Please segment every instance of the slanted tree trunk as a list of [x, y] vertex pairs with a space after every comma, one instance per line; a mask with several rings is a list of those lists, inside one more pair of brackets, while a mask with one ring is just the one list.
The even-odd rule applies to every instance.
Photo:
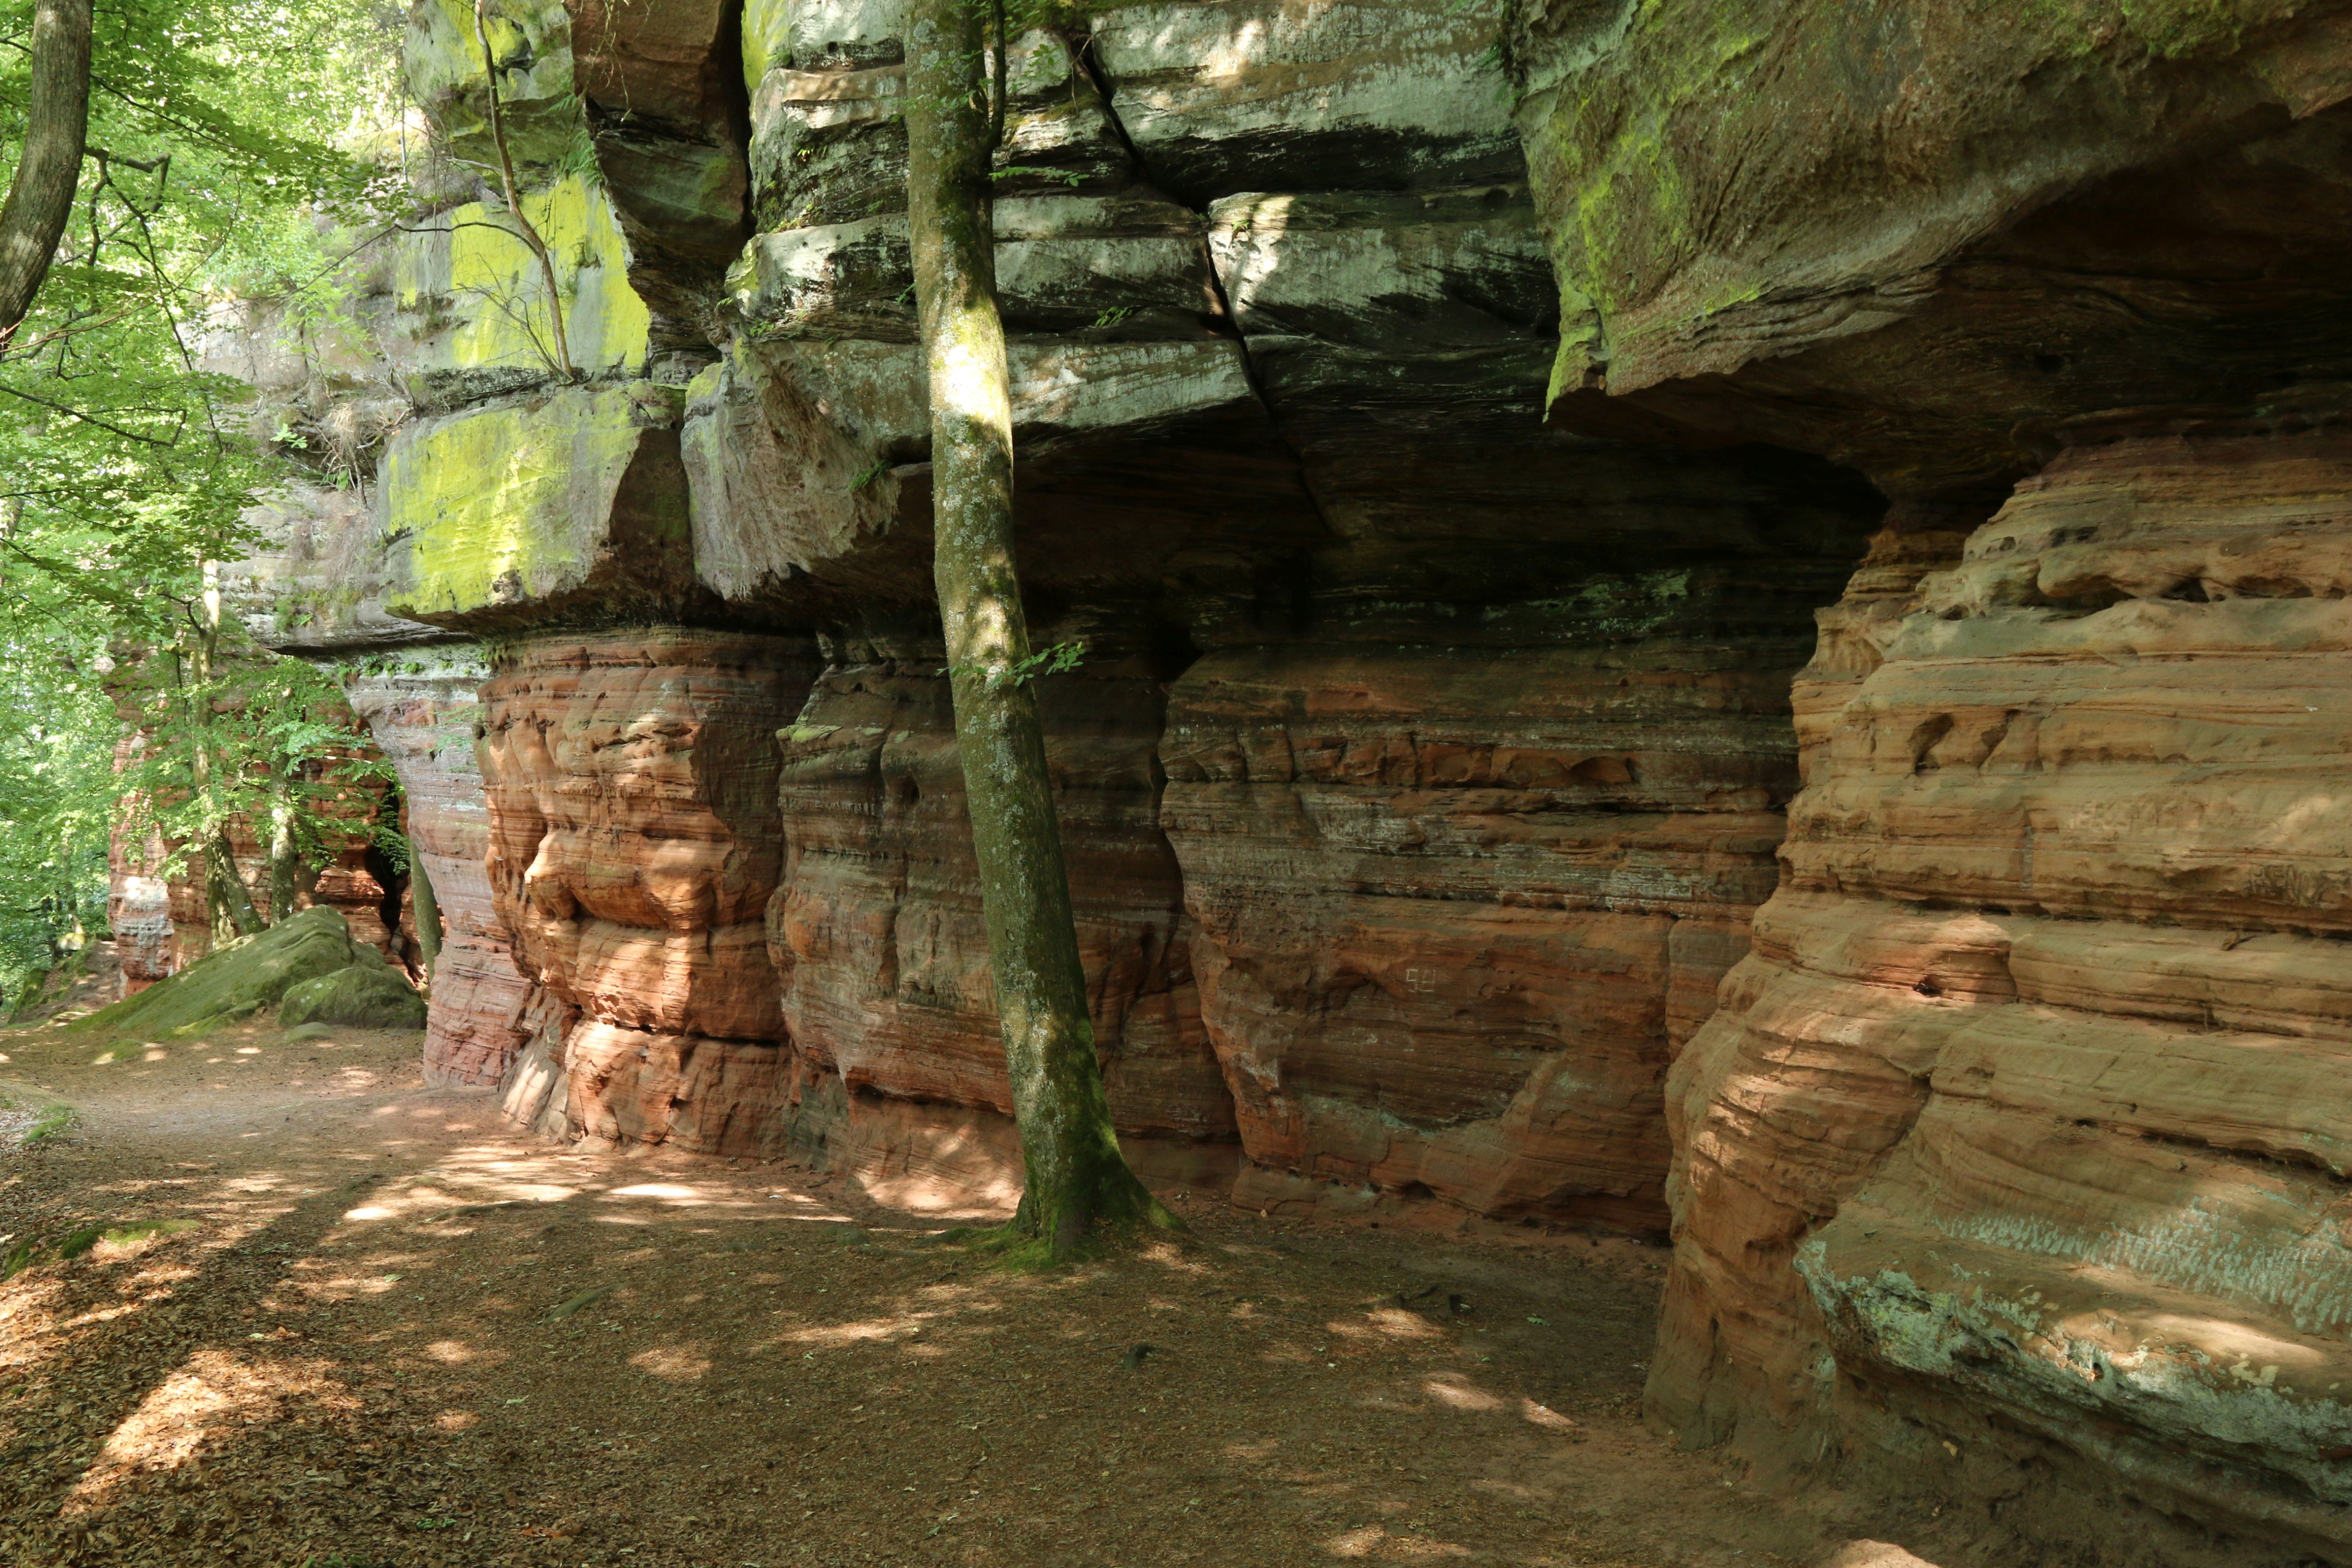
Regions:
[[498, 157], [506, 205], [516, 232], [538, 261], [548, 295], [553, 345], [550, 362], [566, 382], [579, 379], [570, 355], [557, 271], [544, 239], [525, 213], [505, 132], [498, 64], [488, 39], [487, 0], [475, 0], [473, 14], [477, 35], [486, 71], [489, 131]]
[[87, 139], [92, 34], [92, 0], [37, 0], [29, 46], [31, 69], [25, 143], [4, 205], [0, 205], [0, 353], [4, 351], [26, 316], [54, 257], [71, 214]]
[[443, 927], [436, 894], [421, 854], [412, 837], [410, 843], [409, 887], [411, 908], [417, 933], [420, 962], [424, 973], [425, 990], [428, 996], [443, 941]]
[[995, 289], [989, 189], [991, 113], [982, 86], [986, 47], [975, 0], [909, 0], [906, 31], [910, 234], [930, 405], [936, 581], [1003, 1045], [1023, 1148], [1025, 1184], [1013, 1235], [1055, 1261], [1078, 1253], [1107, 1236], [1177, 1226], [1127, 1166], [1111, 1122], [1096, 1049], [1034, 694], [1026, 679], [1030, 648], [1013, 559], [1012, 418], [1006, 354]]

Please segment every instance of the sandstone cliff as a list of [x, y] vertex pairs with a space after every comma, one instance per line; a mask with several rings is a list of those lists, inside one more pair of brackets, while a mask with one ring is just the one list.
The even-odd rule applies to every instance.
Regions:
[[[1016, 42], [995, 224], [1016, 391], [1021, 568], [1040, 638], [1085, 651], [1042, 691], [1098, 1034], [1121, 1133], [1156, 1176], [1266, 1207], [1667, 1232], [1676, 1247], [1650, 1403], [1664, 1427], [1783, 1473], [1825, 1468], [1935, 1491], [2025, 1537], [2087, 1539], [2082, 1496], [2147, 1523], [2157, 1552], [2346, 1556], [2342, 1122], [2329, 1075], [2347, 1033], [2346, 635], [2352, 10], [2334, 0], [1989, 6], [1162, 0], [1070, 9]], [[327, 658], [437, 641], [436, 662], [362, 686], [462, 956], [435, 998], [429, 1061], [551, 1132], [818, 1162], [908, 1201], [984, 1207], [1017, 1179], [929, 580], [929, 473], [907, 255], [897, 7], [887, 1], [509, 5], [495, 47], [535, 221], [556, 237], [573, 384], [556, 375], [544, 284], [459, 161], [418, 165], [419, 216], [372, 255], [343, 339], [246, 372], [367, 472], [366, 501], [291, 497], [255, 603], [276, 641]], [[418, 7], [407, 70], [445, 151], [480, 149], [487, 84], [457, 11]]]

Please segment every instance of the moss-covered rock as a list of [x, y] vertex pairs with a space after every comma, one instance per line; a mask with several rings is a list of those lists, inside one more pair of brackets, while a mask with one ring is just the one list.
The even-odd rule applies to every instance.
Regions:
[[424, 998], [379, 957], [372, 953], [359, 962], [288, 989], [280, 1004], [279, 1021], [288, 1026], [331, 1024], [378, 1028], [423, 1028], [427, 1008]]
[[[402, 238], [394, 269], [398, 304], [421, 326], [416, 364], [438, 396], [478, 395], [483, 390], [554, 379], [558, 362], [544, 273], [500, 203], [465, 205]], [[521, 195], [521, 207], [552, 257], [562, 304], [565, 349], [576, 368], [592, 374], [632, 372], [644, 364], [651, 316], [627, 278], [632, 257], [606, 188], [575, 173]]]
[[381, 495], [393, 587], [387, 596], [398, 615], [457, 629], [478, 631], [562, 615], [598, 618], [686, 619], [708, 598], [694, 584], [685, 473], [678, 458], [678, 390], [642, 382], [598, 388], [568, 387], [548, 397], [477, 407], [452, 417], [412, 423], [394, 439], [383, 464]]
[[[1653, 0], [1653, 4], [1522, 6], [1506, 43], [1525, 92], [1516, 110], [1539, 209], [1559, 274], [1564, 321], [1553, 397], [1602, 385], [1620, 395], [1678, 378], [1733, 373], [1748, 363], [1877, 328], [1934, 298], [1922, 271], [2031, 209], [2112, 173], [2188, 151], [2258, 115], [2282, 125], [2333, 101], [2342, 92], [2335, 8], [2308, 0], [2036, 0], [2023, 5], [1895, 0], [1865, 8], [1812, 0], [1724, 6], [1703, 0]], [[2134, 311], [2113, 313], [2139, 331]]]
[[[572, 18], [568, 6], [551, 0], [524, 0], [500, 5], [487, 19], [488, 42], [499, 72], [499, 99], [509, 150], [525, 170], [556, 163], [584, 137], [586, 128], [575, 79]], [[413, 10], [403, 43], [406, 88], [425, 109], [441, 138], [456, 153], [483, 164], [495, 164], [496, 152], [490, 131], [488, 84], [472, 5], [466, 0], [431, 0]]]
[[363, 954], [375, 955], [353, 941], [341, 913], [323, 904], [300, 911], [272, 928], [228, 944], [145, 991], [85, 1016], [68, 1026], [77, 1031], [113, 1037], [191, 1037], [278, 1005], [291, 987], [351, 966]]

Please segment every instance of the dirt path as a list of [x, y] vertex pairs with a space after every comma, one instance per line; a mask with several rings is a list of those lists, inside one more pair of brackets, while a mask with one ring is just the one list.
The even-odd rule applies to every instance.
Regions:
[[[1472, 1563], [1816, 1568], [1846, 1541], [1733, 1489], [1705, 1458], [1672, 1454], [1634, 1422], [1660, 1255], [1623, 1245], [1530, 1251], [1361, 1230], [1328, 1231], [1192, 1205], [1202, 1247], [1040, 1279], [1004, 1277], [922, 1242], [928, 1225], [785, 1167], [548, 1147], [515, 1134], [483, 1093], [425, 1089], [413, 1037], [351, 1033], [289, 1044], [273, 1026], [245, 1026], [196, 1044], [127, 1050], [112, 1061], [52, 1027], [0, 1034], [0, 1093], [70, 1100], [79, 1123], [31, 1150], [0, 1147], [0, 1237], [50, 1238], [103, 1225], [118, 1232], [69, 1260], [49, 1255], [0, 1287], [0, 1563], [38, 1564], [577, 1565], [1199, 1564]], [[122, 1228], [168, 1220], [194, 1226], [142, 1237]]]

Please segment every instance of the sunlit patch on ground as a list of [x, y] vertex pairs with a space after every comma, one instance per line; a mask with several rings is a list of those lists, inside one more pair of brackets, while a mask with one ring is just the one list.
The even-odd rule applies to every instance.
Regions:
[[[930, 1562], [1028, 1568], [1296, 1568], [1338, 1562], [1814, 1568], [1811, 1535], [1765, 1532], [1704, 1462], [1670, 1455], [1634, 1423], [1650, 1286], [1583, 1260], [1302, 1226], [1191, 1205], [1194, 1239], [1054, 1277], [1003, 1275], [929, 1239], [952, 1215], [877, 1208], [857, 1184], [646, 1150], [556, 1149], [513, 1134], [483, 1095], [424, 1089], [410, 1041], [355, 1040], [311, 1079], [205, 1074], [246, 1044], [278, 1061], [276, 1033], [261, 1028], [128, 1070], [47, 1044], [35, 1070], [89, 1104], [91, 1138], [67, 1153], [0, 1174], [0, 1204], [43, 1223], [192, 1216], [201, 1231], [110, 1245], [0, 1285], [0, 1563], [10, 1568], [362, 1563], [414, 1568], [869, 1568]], [[1573, 1356], [1531, 1319], [1580, 1324]]]
[[71, 1516], [101, 1504], [111, 1490], [134, 1475], [173, 1470], [192, 1462], [208, 1447], [223, 1441], [239, 1427], [275, 1420], [296, 1401], [315, 1410], [351, 1410], [356, 1403], [330, 1374], [331, 1363], [257, 1362], [225, 1352], [206, 1349], [192, 1354], [183, 1367], [168, 1375], [106, 1439], [94, 1464], [75, 1482], [60, 1511]]
[[651, 1376], [672, 1382], [688, 1382], [702, 1378], [709, 1373], [712, 1363], [709, 1358], [688, 1347], [672, 1345], [646, 1350], [629, 1357], [630, 1364]]
[[1467, 1547], [1413, 1535], [1394, 1535], [1382, 1526], [1373, 1525], [1344, 1532], [1328, 1542], [1330, 1555], [1342, 1559], [1396, 1562], [1431, 1562], [1470, 1557], [1474, 1554]]

